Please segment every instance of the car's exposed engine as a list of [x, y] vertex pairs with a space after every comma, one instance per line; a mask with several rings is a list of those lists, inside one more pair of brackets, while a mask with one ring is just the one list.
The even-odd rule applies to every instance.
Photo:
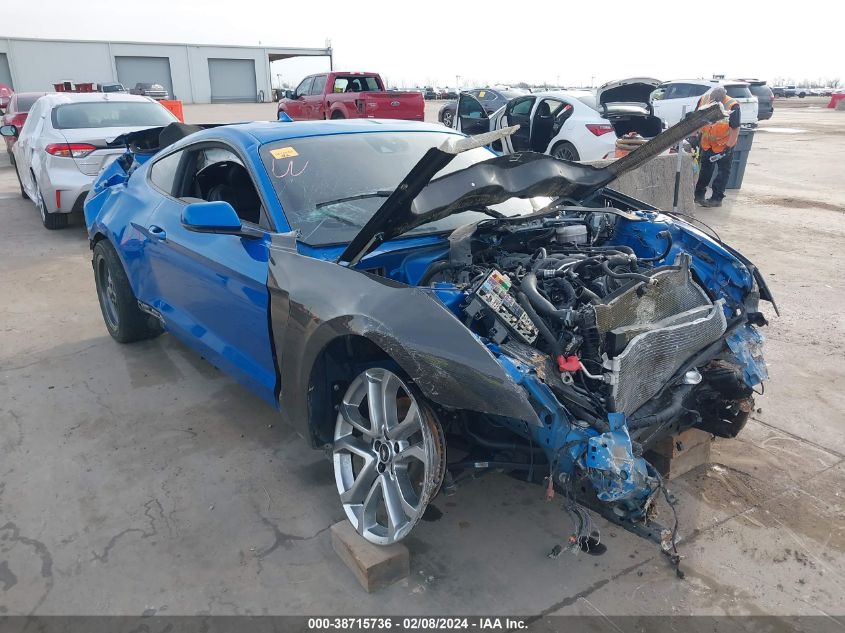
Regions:
[[[646, 520], [661, 478], [642, 456], [658, 439], [693, 425], [722, 436], [734, 436], [742, 428], [752, 407], [752, 389], [732, 348], [734, 336], [749, 337], [753, 331], [747, 324], [757, 307], [753, 292], [741, 302], [707, 291], [697, 274], [691, 253], [673, 241], [671, 224], [664, 230], [633, 211], [614, 208], [558, 207], [529, 219], [491, 219], [452, 234], [448, 258], [433, 262], [419, 280], [419, 285], [459, 291], [462, 298], [452, 306], [467, 327], [480, 336], [512, 375], [527, 377], [523, 382], [536, 404], [544, 401], [543, 391], [532, 380], [540, 380], [556, 399], [538, 408], [545, 431], [529, 433], [528, 456], [534, 440], [554, 446], [549, 462], [557, 484], [580, 479], [588, 481], [599, 500], [612, 504], [617, 515], [636, 521]], [[481, 425], [464, 424], [462, 430], [491, 446], [497, 445]], [[629, 244], [637, 226], [650, 225], [649, 239], [639, 235], [640, 256]], [[710, 256], [699, 251], [699, 266]]]

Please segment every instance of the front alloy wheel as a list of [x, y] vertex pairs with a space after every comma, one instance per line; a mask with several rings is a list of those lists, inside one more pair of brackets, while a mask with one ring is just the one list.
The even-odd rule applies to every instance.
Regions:
[[453, 124], [453, 114], [450, 110], [446, 110], [442, 116], [442, 123], [447, 127], [451, 128]]
[[359, 534], [372, 543], [386, 545], [398, 542], [410, 533], [439, 489], [446, 467], [445, 442], [442, 429], [432, 412], [398, 375], [385, 368], [373, 367], [359, 374], [349, 386], [340, 405], [334, 435], [333, 458], [336, 483], [346, 515]]

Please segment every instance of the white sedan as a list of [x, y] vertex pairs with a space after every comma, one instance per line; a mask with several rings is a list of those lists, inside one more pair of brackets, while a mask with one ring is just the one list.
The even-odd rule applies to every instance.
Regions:
[[576, 161], [593, 161], [613, 157], [617, 138], [623, 125], [626, 132], [634, 128], [630, 124], [631, 118], [657, 124], [648, 136], [653, 136], [660, 132], [661, 125], [647, 109], [639, 105], [626, 109], [623, 117], [627, 124], [603, 104], [598, 104], [595, 93], [585, 90], [568, 90], [536, 93], [517, 97], [488, 117], [481, 105], [472, 95], [461, 93], [458, 104], [457, 116], [453, 120], [453, 127], [467, 134], [475, 134], [514, 125], [520, 126], [516, 132], [503, 140], [502, 147], [493, 147], [505, 154], [523, 151], [531, 151], [549, 154], [557, 158]]
[[160, 104], [150, 98], [122, 93], [58, 93], [42, 96], [32, 107], [21, 130], [12, 125], [2, 126], [0, 134], [17, 138], [12, 154], [23, 197], [28, 197], [36, 204], [46, 229], [56, 229], [66, 226], [69, 213], [80, 210], [94, 179], [105, 166], [125, 151], [122, 144], [114, 142], [117, 137], [127, 132], [153, 127], [166, 126], [178, 119]]

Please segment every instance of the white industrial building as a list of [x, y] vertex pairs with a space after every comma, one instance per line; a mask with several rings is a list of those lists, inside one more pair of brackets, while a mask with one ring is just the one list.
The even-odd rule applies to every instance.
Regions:
[[188, 44], [4, 38], [0, 37], [0, 83], [8, 84], [17, 91], [50, 91], [58, 82], [93, 83], [121, 82], [128, 90], [140, 82], [158, 83], [165, 87], [171, 97], [189, 103], [272, 101], [270, 62], [300, 56], [327, 56], [331, 60], [332, 48], [301, 48], [258, 46], [217, 46]]

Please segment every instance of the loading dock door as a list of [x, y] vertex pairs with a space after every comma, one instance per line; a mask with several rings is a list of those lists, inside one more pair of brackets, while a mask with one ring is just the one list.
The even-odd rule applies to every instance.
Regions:
[[169, 58], [163, 57], [115, 56], [118, 79], [128, 91], [133, 89], [137, 83], [158, 83], [165, 87], [171, 99], [179, 97], [174, 94], [171, 75]]
[[255, 63], [254, 59], [217, 59], [209, 58], [208, 62], [212, 102], [256, 102], [257, 98]]
[[8, 86], [13, 88], [11, 77], [10, 69], [6, 53], [0, 53], [0, 83], [5, 84]]

